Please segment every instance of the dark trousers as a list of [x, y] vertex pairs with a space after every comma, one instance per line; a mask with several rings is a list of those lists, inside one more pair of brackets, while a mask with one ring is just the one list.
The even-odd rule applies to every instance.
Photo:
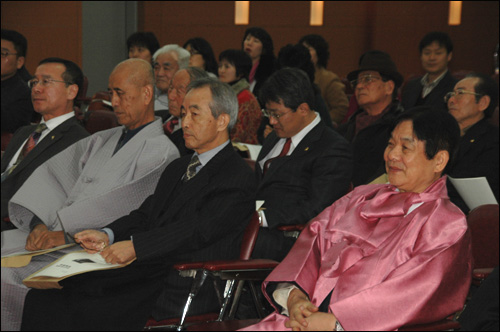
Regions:
[[91, 272], [71, 277], [60, 282], [64, 289], [51, 289], [47, 290], [31, 289], [26, 297], [21, 330], [88, 330], [142, 330], [160, 293], [164, 277], [169, 267], [164, 264], [139, 264], [135, 262], [125, 268]]

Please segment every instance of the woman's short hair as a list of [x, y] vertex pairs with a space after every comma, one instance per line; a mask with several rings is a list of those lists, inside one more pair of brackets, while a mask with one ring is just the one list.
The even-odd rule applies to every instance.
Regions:
[[292, 109], [294, 113], [302, 103], [308, 103], [310, 110], [314, 109], [315, 101], [313, 88], [309, 78], [305, 72], [296, 68], [285, 68], [277, 71], [268, 78], [260, 92], [260, 100], [264, 106], [268, 102], [280, 103], [281, 100], [285, 107]]
[[206, 86], [210, 88], [212, 96], [212, 101], [209, 105], [212, 114], [214, 118], [218, 118], [223, 113], [230, 115], [230, 120], [228, 126], [229, 133], [233, 128], [237, 120], [239, 107], [236, 94], [228, 84], [221, 82], [215, 78], [207, 77], [192, 81], [188, 86], [187, 91], [194, 89], [202, 88]]
[[229, 49], [220, 53], [219, 58], [219, 62], [225, 60], [235, 67], [236, 71], [236, 76], [244, 78], [248, 80], [249, 76], [252, 66], [252, 61], [250, 57], [247, 53], [242, 50]]
[[192, 49], [196, 50], [200, 54], [201, 54], [205, 63], [205, 70], [214, 74], [217, 75], [217, 64], [213, 50], [209, 42], [204, 39], [205, 38], [197, 37], [188, 40], [183, 46], [185, 50], [189, 44]]
[[329, 46], [325, 39], [321, 36], [316, 34], [310, 34], [303, 37], [299, 40], [299, 44], [306, 44], [315, 49], [318, 59], [318, 63], [319, 67], [326, 68], [328, 60], [330, 55], [329, 50]]
[[127, 40], [127, 49], [129, 49], [133, 46], [144, 47], [148, 49], [152, 56], [160, 47], [158, 40], [153, 32], [136, 32], [129, 36]]
[[458, 145], [460, 137], [460, 129], [458, 124], [454, 117], [450, 114], [428, 106], [418, 106], [410, 109], [402, 113], [394, 122], [390, 132], [392, 132], [396, 126], [405, 121], [412, 121], [413, 131], [418, 140], [425, 142], [425, 152], [427, 159], [432, 160], [438, 152], [444, 150], [448, 152], [449, 156], [449, 160], [444, 172], [452, 165]]

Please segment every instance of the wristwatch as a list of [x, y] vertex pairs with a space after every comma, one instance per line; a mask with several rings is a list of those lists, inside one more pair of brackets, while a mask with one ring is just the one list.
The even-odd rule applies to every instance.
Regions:
[[334, 331], [344, 331], [343, 327], [342, 326], [338, 320], [337, 320], [335, 324], [335, 328]]

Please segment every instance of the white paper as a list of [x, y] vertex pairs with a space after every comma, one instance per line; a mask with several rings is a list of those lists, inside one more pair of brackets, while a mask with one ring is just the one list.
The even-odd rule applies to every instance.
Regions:
[[99, 254], [91, 254], [84, 252], [75, 252], [73, 253], [69, 253], [45, 268], [32, 275], [31, 277], [45, 276], [59, 278], [83, 272], [112, 268], [121, 266], [121, 264], [112, 264], [106, 263], [103, 257]]
[[448, 176], [449, 179], [469, 208], [471, 210], [479, 206], [487, 204], [498, 204], [494, 195], [485, 177], [471, 178], [453, 178]]
[[256, 161], [262, 147], [261, 145], [256, 145], [244, 143], [240, 143], [247, 147], [250, 155], [250, 159], [254, 160]]
[[257, 200], [256, 203], [256, 211], [258, 211], [265, 202], [264, 200]]

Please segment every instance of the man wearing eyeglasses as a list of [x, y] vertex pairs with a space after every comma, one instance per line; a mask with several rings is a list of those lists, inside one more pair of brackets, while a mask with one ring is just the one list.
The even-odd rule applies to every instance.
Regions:
[[319, 114], [312, 109], [314, 102], [314, 93], [309, 79], [303, 71], [295, 68], [286, 68], [275, 72], [262, 87], [259, 99], [265, 104], [266, 108], [263, 112], [269, 119], [270, 124], [274, 130], [266, 139], [257, 159], [255, 171], [258, 179], [257, 200], [263, 200], [264, 204], [260, 212], [261, 226], [253, 254], [253, 258], [266, 258], [281, 260], [287, 255], [296, 238], [286, 236], [284, 232], [278, 229], [278, 226], [305, 224], [329, 205], [347, 193], [351, 179], [352, 169], [352, 153], [347, 141], [321, 121]]
[[12, 223], [2, 220], [8, 216], [8, 202], [34, 171], [47, 160], [89, 134], [80, 124], [76, 118], [73, 109], [74, 101], [83, 83], [83, 75], [79, 67], [71, 61], [57, 58], [48, 58], [41, 61], [35, 73], [35, 77], [29, 82], [31, 88], [31, 97], [35, 111], [42, 115], [42, 119], [39, 125], [30, 125], [20, 128], [13, 137], [6, 149], [1, 162], [1, 202], [2, 230], [13, 228]]
[[[492, 78], [486, 75], [478, 73], [471, 73], [455, 85], [454, 90], [445, 95], [445, 101], [448, 105], [449, 113], [453, 115], [457, 121], [461, 130], [461, 137], [455, 163], [452, 166], [449, 175], [458, 178], [486, 177], [489, 184], [498, 202], [499, 199], [499, 129], [488, 121], [498, 104], [498, 86]], [[467, 214], [469, 209], [451, 183], [447, 182], [450, 199]]]
[[29, 125], [32, 118], [35, 113], [31, 102], [30, 91], [26, 83], [23, 79], [20, 71], [24, 65], [27, 46], [27, 41], [25, 37], [16, 31], [3, 29], [1, 31], [1, 133], [13, 133], [22, 126]]
[[358, 69], [351, 72], [347, 76], [350, 81], [355, 93], [359, 108], [350, 118], [348, 122], [338, 127], [338, 131], [352, 144], [354, 164], [352, 183], [356, 186], [368, 183], [385, 173], [385, 164], [383, 156], [390, 134], [389, 129], [393, 121], [403, 110], [397, 101], [397, 90], [404, 78], [398, 71], [396, 66], [388, 54], [381, 51], [374, 50], [367, 52], [361, 56]]

